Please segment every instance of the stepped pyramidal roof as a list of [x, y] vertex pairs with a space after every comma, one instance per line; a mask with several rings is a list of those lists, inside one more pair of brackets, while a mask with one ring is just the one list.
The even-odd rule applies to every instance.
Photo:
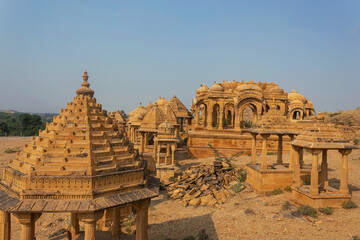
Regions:
[[23, 150], [17, 154], [16, 159], [10, 160], [9, 164], [4, 170], [1, 185], [21, 198], [72, 198], [89, 199], [95, 196], [135, 189], [143, 187], [146, 183], [146, 164], [141, 159], [130, 143], [120, 136], [116, 126], [101, 105], [96, 102], [93, 91], [90, 87], [86, 70], [83, 76], [83, 82], [72, 102], [68, 103], [65, 109], [61, 109], [59, 116], [54, 116], [53, 122], [46, 125], [46, 129], [39, 132], [39, 137], [33, 137], [30, 144], [26, 144]]

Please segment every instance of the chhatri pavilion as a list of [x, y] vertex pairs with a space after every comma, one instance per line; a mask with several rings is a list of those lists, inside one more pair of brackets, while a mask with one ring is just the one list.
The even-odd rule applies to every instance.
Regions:
[[[271, 103], [279, 110], [279, 114], [288, 120], [297, 123], [314, 114], [315, 112], [312, 102], [293, 89], [290, 93], [286, 92], [276, 84], [272, 82], [255, 82], [251, 81], [247, 82], [227, 81], [225, 80], [220, 83], [216, 82], [213, 86], [209, 88], [204, 84], [196, 91], [196, 96], [193, 100], [191, 111], [194, 117], [189, 128], [189, 137], [188, 144], [190, 153], [195, 157], [208, 157], [212, 156], [211, 152], [207, 144], [209, 143], [216, 148], [226, 154], [233, 154], [251, 149], [251, 144], [252, 138], [250, 134], [242, 132], [248, 125], [255, 124], [270, 110]], [[270, 137], [268, 142], [271, 146], [271, 150], [276, 151], [277, 147], [275, 137]], [[245, 112], [250, 108], [251, 118], [247, 121]], [[291, 138], [285, 138], [284, 141], [289, 142]], [[290, 148], [286, 147], [287, 152]]]
[[120, 213], [122, 208], [133, 206], [136, 210], [136, 239], [147, 239], [148, 217], [148, 209], [151, 198], [158, 195], [158, 189], [156, 181], [148, 175], [147, 164], [134, 149], [132, 145], [127, 143], [120, 136], [118, 128], [111, 118], [94, 97], [94, 91], [89, 87], [87, 71], [83, 76], [83, 82], [76, 92], [73, 102], [68, 103], [66, 109], [61, 109], [59, 116], [55, 116], [53, 122], [47, 125], [45, 130], [39, 132], [39, 137], [33, 137], [30, 144], [26, 144], [23, 150], [5, 167], [0, 183], [0, 207], [2, 230], [0, 239], [10, 240], [10, 213], [16, 218], [21, 226], [21, 240], [35, 240], [35, 221], [44, 213], [71, 213], [71, 233], [75, 235], [79, 234], [79, 221], [83, 222], [85, 226], [84, 240], [96, 239], [96, 223], [103, 215], [105, 210], [112, 210], [112, 236], [120, 236]]

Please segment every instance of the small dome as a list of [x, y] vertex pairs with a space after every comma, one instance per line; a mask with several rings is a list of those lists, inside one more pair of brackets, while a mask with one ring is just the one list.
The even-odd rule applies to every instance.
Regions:
[[317, 121], [324, 121], [325, 117], [325, 115], [321, 112], [320, 112], [315, 116], [317, 117], [315, 117]]
[[313, 108], [313, 103], [309, 100], [308, 100], [305, 106], [307, 108]]
[[288, 98], [290, 102], [292, 102], [296, 100], [298, 100], [302, 102], [304, 104], [305, 104], [307, 100], [304, 96], [299, 93], [295, 91], [295, 86], [292, 91], [288, 94]]
[[158, 137], [161, 138], [167, 138], [172, 137], [175, 131], [175, 129], [173, 125], [166, 120], [164, 122], [159, 125], [158, 130]]
[[273, 87], [269, 90], [270, 93], [275, 94], [284, 94], [284, 90], [277, 85]]
[[[159, 130], [171, 130], [174, 129], [174, 126], [166, 120], [164, 122], [159, 125]], [[166, 132], [168, 131], [164, 131]]]
[[140, 101], [138, 108], [135, 109], [129, 113], [129, 116], [132, 117], [136, 115], [136, 114], [140, 114], [143, 118], [145, 116], [148, 110], [147, 109], [147, 108], [142, 106], [141, 102]]
[[262, 92], [262, 90], [259, 86], [255, 84], [250, 82], [251, 83], [247, 83], [239, 85], [239, 86], [235, 89], [240, 92], [245, 91], [252, 90]]
[[159, 101], [158, 99], [155, 103], [160, 107], [164, 106], [168, 101], [163, 97], [159, 97]]
[[210, 89], [210, 91], [212, 91], [223, 92], [224, 90], [223, 86], [219, 83], [216, 82]]
[[198, 94], [203, 93], [208, 91], [208, 87], [204, 84], [202, 84], [200, 88], [195, 92]]

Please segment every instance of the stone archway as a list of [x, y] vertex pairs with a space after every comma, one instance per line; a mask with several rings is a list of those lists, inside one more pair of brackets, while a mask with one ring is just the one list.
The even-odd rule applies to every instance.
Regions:
[[212, 117], [212, 127], [216, 129], [218, 129], [220, 125], [221, 123], [222, 125], [222, 119], [220, 119], [220, 108], [219, 104], [215, 103], [213, 106]]
[[302, 110], [300, 109], [293, 109], [290, 114], [291, 120], [302, 120], [304, 115]]
[[224, 117], [223, 122], [224, 128], [230, 129], [234, 128], [235, 116], [234, 106], [233, 103], [226, 103], [224, 107]]
[[245, 127], [244, 114], [244, 110], [249, 107], [251, 109], [252, 113], [252, 120], [251, 124], [255, 124], [258, 120], [260, 116], [264, 112], [264, 107], [260, 99], [245, 99], [238, 104], [238, 112], [237, 110], [238, 118], [236, 124], [239, 124], [240, 128], [244, 128]]

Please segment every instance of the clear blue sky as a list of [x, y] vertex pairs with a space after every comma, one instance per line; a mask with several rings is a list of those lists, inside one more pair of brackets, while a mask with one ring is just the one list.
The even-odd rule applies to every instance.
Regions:
[[176, 94], [189, 108], [198, 87], [204, 82], [210, 87], [214, 81], [231, 80], [249, 80], [275, 82], [289, 92], [294, 84], [299, 92], [313, 101], [317, 111], [334, 111], [360, 107], [360, 1], [228, 1], [30, 1], [0, 0], [0, 109], [12, 109], [28, 112], [57, 112], [75, 97], [75, 90], [81, 85], [83, 69], [87, 69], [91, 86], [99, 103], [107, 110], [123, 109], [128, 112], [136, 107], [141, 100], [145, 105], [163, 95], [168, 99]]

